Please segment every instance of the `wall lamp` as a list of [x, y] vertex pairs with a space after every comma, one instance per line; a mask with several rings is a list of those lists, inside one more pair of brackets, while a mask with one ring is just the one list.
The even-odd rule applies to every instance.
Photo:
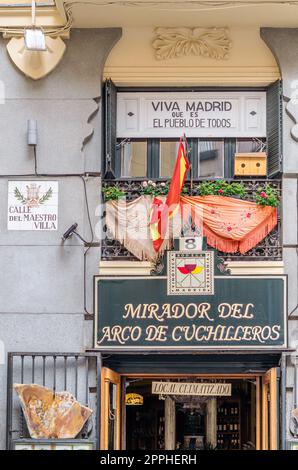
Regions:
[[32, 51], [45, 51], [47, 50], [46, 46], [45, 35], [41, 28], [36, 27], [36, 5], [35, 0], [32, 0], [31, 4], [32, 28], [26, 28], [24, 32], [24, 40], [26, 49]]
[[62, 240], [64, 241], [71, 237], [74, 234], [87, 246], [91, 244], [89, 243], [85, 240], [83, 238], [76, 230], [78, 226], [78, 223], [74, 223], [68, 228], [64, 234], [63, 233]]
[[28, 119], [27, 124], [27, 144], [30, 146], [37, 146], [37, 121], [33, 119]]

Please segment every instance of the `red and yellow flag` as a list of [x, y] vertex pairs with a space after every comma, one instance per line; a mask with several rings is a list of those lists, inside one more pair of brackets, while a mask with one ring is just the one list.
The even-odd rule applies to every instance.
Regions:
[[163, 204], [161, 200], [155, 197], [153, 201], [150, 220], [150, 229], [155, 251], [158, 252], [164, 240], [164, 236], [167, 230], [168, 220], [169, 218], [173, 217], [174, 213], [179, 209], [181, 191], [184, 184], [187, 172], [190, 166], [189, 162], [186, 156], [185, 149], [183, 142], [180, 140], [176, 162], [169, 190], [165, 204]]

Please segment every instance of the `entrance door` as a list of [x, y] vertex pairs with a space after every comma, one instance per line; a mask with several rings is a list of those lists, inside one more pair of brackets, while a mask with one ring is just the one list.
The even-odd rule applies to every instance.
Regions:
[[[262, 404], [261, 396], [262, 384], [262, 376], [255, 376], [251, 374], [246, 374], [230, 376], [210, 375], [192, 376], [177, 375], [149, 376], [141, 375], [127, 377], [125, 393], [130, 394], [136, 394], [142, 397], [142, 405], [130, 403], [126, 405], [126, 422], [122, 418], [122, 423], [126, 430], [126, 438], [122, 438], [122, 446], [126, 440], [126, 450], [183, 450], [206, 449], [211, 450], [215, 448], [222, 450], [260, 449], [262, 445], [261, 436], [261, 426]], [[229, 384], [228, 391], [217, 396], [193, 394], [189, 393], [189, 387], [174, 387], [170, 384], [177, 383], [184, 384], [217, 383], [221, 385], [224, 383]], [[169, 394], [157, 392], [163, 388], [152, 387], [152, 382], [168, 383]]]
[[[185, 444], [185, 438], [181, 435], [181, 426], [177, 426], [176, 420], [187, 419], [193, 410], [190, 403], [188, 408], [183, 400], [181, 406], [177, 408], [172, 400], [162, 400], [151, 393], [152, 376], [131, 381], [131, 385], [127, 388], [126, 392], [138, 393], [144, 397], [144, 405], [140, 407], [133, 406], [125, 420], [125, 404], [121, 402], [121, 396], [125, 398], [125, 390], [121, 390], [121, 376], [110, 369], [103, 367], [101, 378], [101, 450], [120, 450], [128, 441], [128, 448], [142, 448], [150, 450], [157, 449], [175, 449], [178, 440], [182, 449]], [[279, 368], [272, 368], [263, 375], [256, 377], [254, 383], [250, 376], [238, 378], [223, 377], [227, 380], [232, 382], [234, 393], [233, 397], [217, 399], [217, 411], [215, 415], [217, 423], [217, 444], [222, 448], [247, 448], [248, 443], [255, 443], [255, 449], [272, 450], [278, 449], [278, 436], [279, 428], [278, 424], [279, 410], [278, 377]], [[241, 400], [250, 404], [250, 408], [241, 406]], [[129, 441], [125, 435], [125, 429], [128, 424]], [[186, 435], [198, 434], [185, 429]], [[121, 425], [124, 430], [123, 436], [121, 438]], [[205, 424], [210, 431], [208, 419]], [[207, 440], [211, 442], [210, 436], [206, 434]], [[232, 439], [228, 443], [227, 435]], [[251, 426], [247, 425], [251, 418]], [[150, 403], [154, 398], [156, 403]]]
[[109, 369], [103, 366], [101, 376], [101, 450], [120, 450], [121, 446], [121, 380], [120, 375]]
[[262, 378], [262, 450], [274, 450], [278, 449], [278, 421], [279, 411], [278, 413], [279, 403], [277, 389], [278, 368], [272, 368], [266, 372]]

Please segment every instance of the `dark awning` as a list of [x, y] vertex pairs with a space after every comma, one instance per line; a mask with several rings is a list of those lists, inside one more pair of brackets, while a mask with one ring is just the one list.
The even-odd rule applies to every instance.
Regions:
[[151, 374], [196, 374], [213, 374], [263, 373], [272, 367], [279, 367], [282, 351], [269, 351], [258, 353], [256, 350], [250, 353], [246, 352], [226, 352], [221, 351], [213, 352], [208, 351], [190, 354], [173, 353], [169, 354], [145, 353], [125, 354], [121, 353], [103, 354], [103, 365], [112, 369], [119, 373], [132, 374], [138, 373]]

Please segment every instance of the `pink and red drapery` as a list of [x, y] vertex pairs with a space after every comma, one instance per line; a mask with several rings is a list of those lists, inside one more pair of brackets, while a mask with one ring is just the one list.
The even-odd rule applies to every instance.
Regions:
[[277, 209], [270, 206], [260, 206], [253, 202], [228, 197], [211, 195], [209, 196], [187, 196], [181, 197], [181, 208], [183, 219], [185, 219], [191, 215], [194, 220], [201, 220], [202, 225], [203, 235], [207, 237], [207, 241], [209, 245], [221, 251], [228, 253], [233, 253], [238, 252], [243, 254], [255, 246], [271, 232], [277, 223]]
[[[203, 234], [207, 239], [208, 245], [226, 253], [245, 253], [258, 244], [273, 230], [277, 223], [277, 209], [270, 206], [260, 206], [253, 202], [228, 197], [211, 195], [209, 196], [182, 196], [180, 200], [180, 214], [175, 214], [182, 220], [180, 225], [172, 227], [168, 238], [180, 236], [180, 228], [191, 219], [195, 225], [199, 226]], [[107, 202], [106, 213], [106, 224], [113, 238], [119, 241], [133, 254], [140, 260], [154, 260], [159, 255], [154, 251], [150, 230], [150, 214], [152, 206], [152, 197], [142, 196], [133, 201], [128, 202], [117, 200]], [[170, 246], [170, 240], [166, 239], [161, 247], [161, 252]], [[165, 197], [159, 197], [164, 203]]]

